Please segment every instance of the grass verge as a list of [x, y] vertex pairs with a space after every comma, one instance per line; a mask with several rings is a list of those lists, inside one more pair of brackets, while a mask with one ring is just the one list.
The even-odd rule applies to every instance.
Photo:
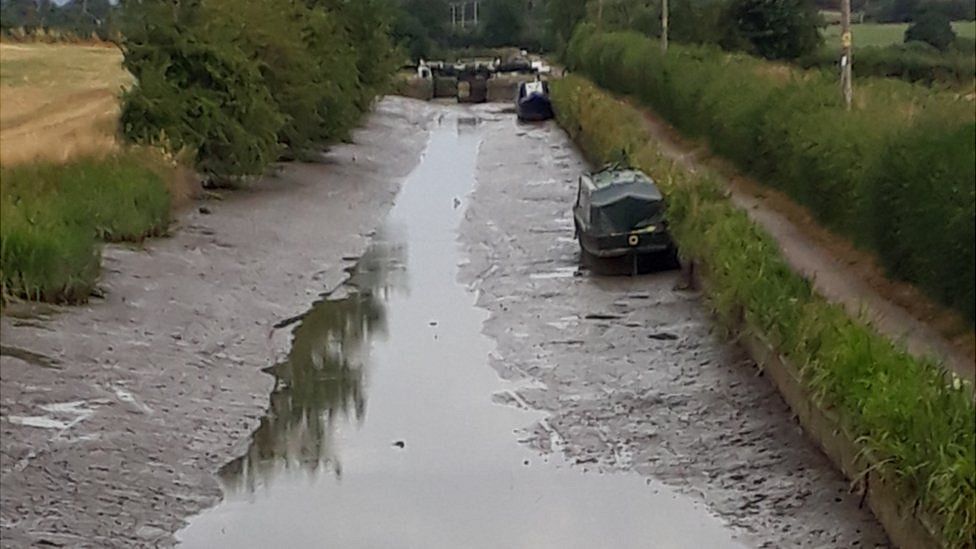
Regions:
[[13, 296], [34, 300], [84, 302], [90, 294], [98, 277], [100, 253], [99, 239], [110, 241], [140, 241], [147, 237], [163, 234], [169, 222], [170, 198], [166, 183], [170, 168], [147, 151], [128, 150], [101, 158], [88, 158], [63, 165], [49, 164], [32, 164], [0, 169], [0, 214], [3, 220], [0, 230], [0, 283], [4, 300]]
[[708, 283], [710, 304], [719, 320], [730, 329], [747, 330], [768, 342], [796, 368], [806, 390], [822, 406], [838, 415], [851, 438], [859, 445], [862, 472], [872, 471], [916, 499], [919, 512], [935, 525], [947, 548], [971, 547], [976, 535], [976, 416], [968, 388], [959, 383], [947, 384], [944, 369], [935, 362], [916, 359], [812, 291], [810, 283], [790, 270], [773, 240], [729, 202], [720, 184], [709, 173], [690, 173], [661, 156], [641, 121], [641, 113], [577, 76], [554, 82], [551, 90], [559, 122], [594, 161], [601, 162], [626, 156], [630, 163], [655, 177], [669, 200], [669, 221], [684, 256], [701, 260]]

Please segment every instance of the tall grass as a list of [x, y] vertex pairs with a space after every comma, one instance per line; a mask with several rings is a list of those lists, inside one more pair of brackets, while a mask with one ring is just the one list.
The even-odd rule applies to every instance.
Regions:
[[808, 282], [788, 268], [774, 241], [741, 211], [733, 207], [712, 174], [688, 172], [661, 156], [641, 120], [641, 113], [579, 77], [569, 77], [554, 83], [551, 90], [559, 122], [594, 160], [601, 162], [618, 157], [623, 150], [632, 163], [657, 179], [669, 200], [669, 220], [683, 255], [702, 260], [709, 283], [709, 301], [723, 323], [754, 332], [771, 344], [796, 367], [806, 389], [821, 405], [837, 412], [848, 432], [862, 449], [861, 467], [870, 468], [917, 499], [919, 510], [938, 527], [948, 547], [970, 547], [976, 533], [976, 415], [966, 387], [947, 386], [941, 365], [914, 357], [813, 292]]
[[164, 179], [166, 168], [146, 153], [127, 151], [103, 158], [89, 158], [64, 165], [38, 164], [4, 168], [0, 172], [0, 209], [3, 221], [0, 227], [0, 280], [4, 296], [17, 296], [38, 300], [77, 302], [86, 300], [99, 276], [99, 239], [114, 241], [136, 241], [164, 233], [169, 222], [170, 198]]
[[[972, 165], [976, 162], [976, 121], [972, 99], [889, 79], [866, 80], [858, 83], [855, 106], [849, 113], [843, 107], [834, 76], [820, 71], [805, 71], [704, 47], [676, 46], [663, 55], [657, 43], [635, 33], [599, 33], [581, 25], [568, 48], [568, 63], [610, 90], [634, 96], [657, 111], [686, 134], [706, 138], [715, 151], [807, 206], [823, 224], [878, 254], [891, 274], [918, 285], [934, 298], [962, 313], [972, 323], [976, 317], [976, 284], [971, 269], [959, 269], [959, 265], [976, 263], [976, 244], [971, 235], [976, 219]], [[912, 205], [899, 220], [897, 233], [908, 238], [892, 238], [888, 203]], [[907, 258], [914, 265], [925, 265], [925, 271], [903, 265]], [[891, 166], [914, 167], [908, 173]], [[946, 249], [956, 254], [946, 258]]]

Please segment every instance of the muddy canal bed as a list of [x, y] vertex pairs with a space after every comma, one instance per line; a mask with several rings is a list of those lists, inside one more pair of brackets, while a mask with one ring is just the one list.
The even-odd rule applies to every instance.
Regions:
[[494, 343], [480, 333], [487, 314], [474, 306], [475, 296], [456, 280], [462, 255], [456, 235], [475, 176], [478, 152], [490, 123], [465, 110], [449, 109], [434, 127], [421, 163], [406, 181], [389, 218], [348, 286], [314, 308], [297, 328], [290, 359], [275, 369], [279, 388], [272, 396], [272, 407], [246, 456], [223, 471], [227, 501], [199, 518], [178, 535], [186, 547], [266, 547], [283, 543], [292, 547], [446, 547], [640, 547], [653, 540], [661, 547], [685, 546], [736, 547], [729, 532], [698, 503], [661, 486], [650, 487], [639, 475], [600, 475], [587, 473], [564, 462], [558, 453], [542, 455], [518, 443], [522, 428], [544, 417], [492, 402], [492, 394], [514, 394], [519, 388], [503, 382], [486, 363]]
[[639, 277], [606, 277], [580, 267], [570, 215], [576, 176], [585, 166], [563, 132], [552, 124], [519, 125], [497, 106], [442, 107], [421, 161], [405, 182], [396, 204], [348, 283], [312, 308], [296, 326], [290, 356], [270, 370], [277, 379], [270, 408], [245, 455], [221, 470], [225, 501], [193, 520], [178, 536], [184, 547], [265, 547], [274, 545], [332, 547], [863, 547], [886, 546], [882, 532], [831, 466], [803, 436], [779, 397], [745, 357], [714, 334], [698, 295], [678, 290], [678, 273], [653, 269]]

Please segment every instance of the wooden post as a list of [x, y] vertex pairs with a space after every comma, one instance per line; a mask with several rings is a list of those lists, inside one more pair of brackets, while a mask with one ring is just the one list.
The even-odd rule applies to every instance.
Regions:
[[841, 84], [845, 108], [850, 111], [853, 94], [852, 83], [852, 45], [851, 22], [851, 0], [841, 0], [841, 23], [842, 27], [841, 40]]
[[661, 22], [662, 26], [661, 37], [661, 45], [662, 51], [666, 53], [668, 51], [669, 33], [669, 7], [668, 0], [662, 0]]

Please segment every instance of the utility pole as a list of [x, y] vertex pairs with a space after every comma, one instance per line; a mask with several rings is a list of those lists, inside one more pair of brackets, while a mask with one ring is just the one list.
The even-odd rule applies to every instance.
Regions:
[[851, 22], [851, 0], [841, 0], [841, 23], [842, 27], [841, 38], [841, 81], [842, 91], [846, 109], [850, 111], [851, 107], [853, 94], [852, 85], [852, 45]]
[[662, 0], [661, 22], [662, 26], [661, 37], [661, 45], [662, 51], [666, 53], [668, 51], [669, 33], [669, 7], [668, 0]]

